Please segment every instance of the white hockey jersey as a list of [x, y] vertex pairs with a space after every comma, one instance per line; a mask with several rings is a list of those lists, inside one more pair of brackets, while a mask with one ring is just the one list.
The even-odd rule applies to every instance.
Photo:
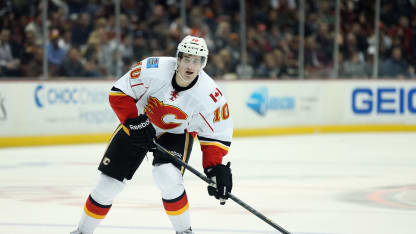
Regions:
[[111, 91], [110, 95], [127, 95], [133, 98], [136, 102], [136, 106], [139, 114], [147, 113], [146, 114], [156, 130], [156, 136], [160, 135], [166, 132], [179, 134], [186, 132], [196, 132], [197, 134], [205, 157], [217, 157], [220, 155], [208, 155], [211, 154], [223, 154], [221, 157], [226, 154], [231, 143], [233, 128], [233, 124], [231, 115], [227, 101], [223, 93], [210, 76], [201, 70], [196, 81], [192, 82], [189, 88], [179, 92], [174, 87], [172, 80], [175, 74], [176, 58], [170, 57], [151, 57], [139, 62], [129, 71], [120, 78], [113, 86], [117, 89]]

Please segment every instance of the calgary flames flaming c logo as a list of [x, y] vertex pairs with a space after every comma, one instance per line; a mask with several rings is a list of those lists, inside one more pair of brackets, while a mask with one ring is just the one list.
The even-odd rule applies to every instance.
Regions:
[[170, 115], [176, 116], [175, 117], [175, 119], [179, 120], [183, 120], [187, 119], [187, 114], [185, 113], [180, 109], [174, 106], [168, 105], [165, 104], [154, 97], [149, 97], [148, 102], [145, 108], [145, 112], [151, 122], [157, 126], [162, 129], [172, 129], [182, 124], [180, 123], [176, 123], [172, 122], [166, 123], [164, 120], [165, 116]]

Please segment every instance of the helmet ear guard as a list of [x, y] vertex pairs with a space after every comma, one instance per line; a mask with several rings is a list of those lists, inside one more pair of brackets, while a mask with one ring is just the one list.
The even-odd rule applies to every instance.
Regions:
[[176, 58], [182, 58], [184, 53], [202, 57], [202, 65], [201, 69], [203, 69], [206, 65], [208, 57], [208, 49], [205, 40], [202, 38], [197, 37], [189, 35], [188, 35], [180, 42], [177, 48]]

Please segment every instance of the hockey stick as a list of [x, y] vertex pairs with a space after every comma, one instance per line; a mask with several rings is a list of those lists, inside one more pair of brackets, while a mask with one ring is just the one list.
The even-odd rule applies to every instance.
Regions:
[[[250, 212], [279, 231], [284, 234], [290, 234], [290, 232], [286, 230], [282, 227], [275, 223], [271, 220], [238, 198], [234, 195], [230, 193], [229, 194], [229, 198]], [[171, 156], [174, 161], [184, 167], [195, 175], [209, 184], [213, 184], [215, 185], [216, 184], [203, 174], [201, 173], [185, 162], [181, 160], [154, 140], [153, 141], [155, 145], [158, 150]]]

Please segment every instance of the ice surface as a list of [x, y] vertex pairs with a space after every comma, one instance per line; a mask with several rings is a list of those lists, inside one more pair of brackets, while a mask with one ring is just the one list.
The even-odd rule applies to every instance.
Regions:
[[[271, 219], [279, 225], [296, 234], [414, 234], [416, 225], [416, 155], [415, 151], [416, 133], [378, 133], [374, 134], [333, 134], [243, 138], [235, 138], [225, 161], [231, 160], [234, 179], [233, 194]], [[0, 234], [47, 234], [68, 233], [76, 227], [84, 203], [98, 176], [97, 166], [105, 149], [105, 144], [15, 148], [0, 149]], [[163, 209], [160, 196], [151, 176], [151, 153], [123, 192], [117, 197], [110, 212], [95, 233], [100, 234], [118, 233], [125, 234], [141, 233], [152, 234], [174, 233]], [[190, 204], [192, 225], [196, 233], [279, 233], [270, 226], [232, 201], [221, 207], [218, 201], [207, 195], [205, 183], [188, 171], [185, 175], [185, 184]], [[201, 171], [201, 155], [197, 140], [189, 164]]]

